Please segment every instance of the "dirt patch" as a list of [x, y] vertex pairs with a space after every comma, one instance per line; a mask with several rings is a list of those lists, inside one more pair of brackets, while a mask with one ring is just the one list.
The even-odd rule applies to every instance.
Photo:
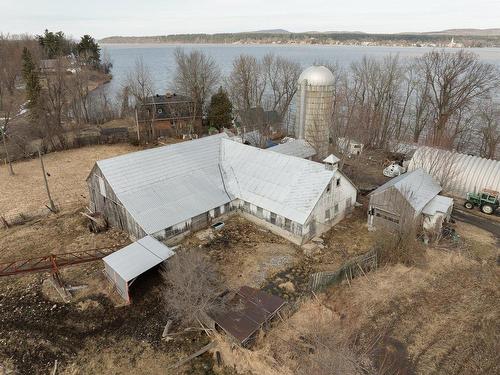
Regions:
[[[94, 164], [98, 160], [103, 159], [138, 150], [136, 147], [126, 144], [117, 144], [119, 145], [94, 146], [52, 153], [45, 155], [44, 160], [47, 177], [53, 199], [58, 206], [64, 207], [70, 204], [87, 202], [88, 192], [85, 180]], [[4, 216], [8, 219], [11, 215], [37, 210], [47, 204], [47, 198], [39, 159], [33, 159], [14, 163], [15, 177], [8, 176], [8, 170], [5, 165], [0, 165], [0, 208], [0, 216]]]
[[218, 231], [204, 231], [191, 237], [183, 242], [183, 247], [203, 247], [218, 266], [226, 281], [228, 287], [236, 289], [244, 285], [255, 287], [262, 286], [266, 279], [277, 273], [288, 268], [299, 260], [300, 252], [297, 246], [274, 234], [259, 227], [238, 215], [234, 215], [225, 221], [225, 227]]

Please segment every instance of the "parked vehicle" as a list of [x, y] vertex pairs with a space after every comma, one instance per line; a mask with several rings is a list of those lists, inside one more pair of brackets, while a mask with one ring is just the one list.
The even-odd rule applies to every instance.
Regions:
[[493, 214], [493, 212], [499, 208], [500, 204], [500, 193], [496, 191], [488, 190], [484, 190], [478, 193], [473, 193], [471, 192], [467, 193], [467, 199], [464, 205], [467, 209], [472, 209], [476, 206], [480, 208], [483, 213], [488, 214]]
[[395, 162], [386, 167], [383, 171], [383, 175], [387, 177], [396, 177], [406, 172], [406, 168]]

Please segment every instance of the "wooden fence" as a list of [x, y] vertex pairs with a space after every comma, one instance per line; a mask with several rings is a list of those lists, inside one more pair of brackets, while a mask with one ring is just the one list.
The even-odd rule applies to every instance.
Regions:
[[310, 275], [309, 284], [309, 289], [312, 291], [320, 291], [326, 287], [341, 282], [344, 278], [350, 283], [351, 280], [361, 274], [364, 275], [371, 270], [377, 268], [377, 253], [375, 249], [370, 250], [370, 251], [348, 261], [341, 266], [338, 270], [321, 272]]

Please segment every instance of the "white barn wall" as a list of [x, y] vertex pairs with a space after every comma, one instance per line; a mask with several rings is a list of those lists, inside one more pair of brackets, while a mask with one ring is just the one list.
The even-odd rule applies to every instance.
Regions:
[[[304, 225], [303, 233], [304, 237], [308, 239], [322, 234], [345, 217], [349, 210], [353, 208], [357, 197], [357, 190], [352, 184], [344, 175], [337, 171], [330, 184], [330, 191], [325, 190], [319, 200], [305, 226]], [[310, 232], [312, 220], [314, 222], [315, 230], [314, 234]], [[330, 218], [327, 217], [326, 212], [328, 209], [330, 212]], [[338, 204], [338, 210], [335, 214], [335, 205]], [[340, 179], [340, 185], [337, 187], [337, 179]], [[348, 207], [348, 202], [350, 198], [350, 207]]]

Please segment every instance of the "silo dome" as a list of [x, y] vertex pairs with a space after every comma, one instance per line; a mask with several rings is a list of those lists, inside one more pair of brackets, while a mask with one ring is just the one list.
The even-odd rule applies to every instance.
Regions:
[[308, 85], [321, 86], [325, 86], [334, 85], [335, 79], [333, 73], [329, 69], [324, 66], [311, 66], [303, 71], [299, 77], [298, 82], [300, 84], [307, 80]]

